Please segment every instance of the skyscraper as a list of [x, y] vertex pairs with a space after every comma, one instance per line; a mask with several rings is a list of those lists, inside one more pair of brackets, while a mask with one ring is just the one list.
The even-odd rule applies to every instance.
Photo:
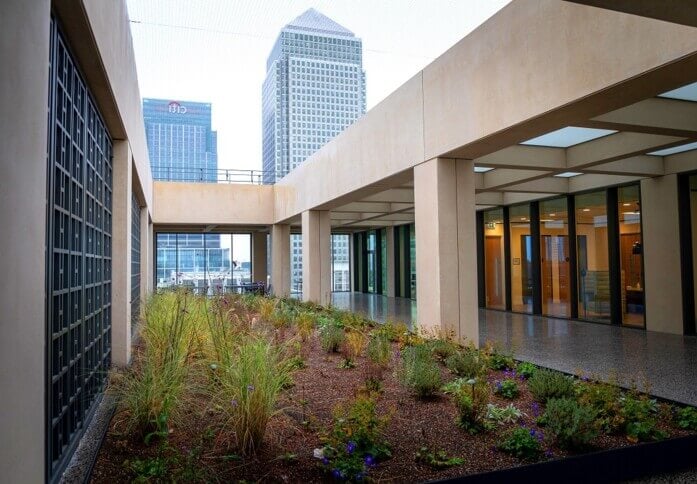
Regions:
[[[314, 9], [309, 9], [282, 29], [267, 60], [267, 76], [263, 84], [262, 97], [263, 161], [264, 183], [273, 184], [284, 176], [366, 112], [365, 73], [362, 66], [362, 41], [350, 31]], [[291, 287], [294, 292], [300, 292], [302, 284], [302, 252], [300, 235], [293, 235], [291, 247]], [[348, 246], [341, 237], [332, 237], [332, 252], [340, 259], [348, 259]], [[342, 269], [340, 274], [333, 273], [334, 290], [348, 290], [349, 275]]]
[[217, 133], [211, 129], [211, 104], [195, 102], [144, 98], [143, 103], [143, 114], [153, 179], [171, 181], [217, 181]]
[[267, 77], [263, 84], [262, 103], [264, 183], [274, 183], [281, 178], [366, 112], [365, 75], [362, 66], [362, 41], [350, 31], [313, 9], [309, 9], [282, 29], [267, 61]]
[[[143, 112], [150, 163], [154, 180], [171, 181], [192, 181], [217, 182], [217, 133], [211, 129], [211, 103], [145, 98], [143, 102]], [[225, 262], [230, 260], [230, 248], [221, 248], [220, 235], [216, 234], [158, 234], [157, 241], [158, 273], [157, 278], [158, 284], [167, 285], [174, 281], [193, 280], [196, 285], [205, 284], [213, 270], [220, 272], [219, 266], [225, 267]], [[210, 264], [214, 260], [221, 260], [220, 264]]]

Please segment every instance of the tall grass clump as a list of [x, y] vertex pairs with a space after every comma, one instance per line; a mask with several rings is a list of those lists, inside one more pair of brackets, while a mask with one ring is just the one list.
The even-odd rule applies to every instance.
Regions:
[[255, 335], [245, 335], [228, 355], [228, 360], [217, 368], [217, 381], [215, 387], [215, 399], [226, 415], [229, 424], [234, 431], [237, 445], [240, 452], [246, 455], [254, 453], [262, 444], [268, 421], [276, 412], [276, 405], [279, 394], [288, 380], [287, 367], [284, 363], [281, 350], [266, 339]]
[[442, 380], [439, 366], [433, 358], [430, 348], [425, 345], [405, 347], [402, 353], [402, 362], [396, 373], [397, 378], [403, 385], [412, 389], [418, 398], [425, 398], [434, 394], [441, 386]]
[[553, 398], [561, 399], [562, 398], [572, 398], [574, 395], [574, 384], [571, 378], [557, 371], [542, 369], [538, 369], [528, 381], [528, 387], [536, 400], [544, 403]]
[[307, 341], [312, 335], [314, 331], [315, 317], [313, 313], [306, 311], [304, 311], [299, 313], [295, 319], [296, 326], [300, 337], [303, 342]]
[[345, 338], [345, 332], [342, 326], [335, 321], [327, 318], [321, 318], [320, 323], [319, 334], [321, 347], [327, 352], [331, 353], [334, 352], [338, 352]]
[[117, 398], [119, 411], [129, 430], [137, 432], [144, 436], [153, 432], [166, 433], [169, 422], [178, 419], [181, 414], [181, 404], [186, 392], [186, 382], [191, 360], [196, 352], [205, 306], [202, 300], [182, 291], [173, 291], [153, 296], [145, 305], [143, 324], [140, 329], [142, 348], [136, 364], [122, 374], [116, 374], [112, 380], [113, 388]]

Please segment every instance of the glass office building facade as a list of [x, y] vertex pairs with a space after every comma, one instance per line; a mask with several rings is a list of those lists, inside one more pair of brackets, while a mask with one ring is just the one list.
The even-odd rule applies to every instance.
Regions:
[[547, 199], [519, 205], [492, 208], [478, 212], [479, 289], [480, 307], [563, 318], [569, 318], [643, 328], [645, 324], [645, 309], [643, 267], [642, 221], [639, 184], [629, 184]]
[[211, 129], [211, 104], [196, 102], [146, 98], [143, 101], [143, 114], [149, 155], [153, 179], [167, 181], [202, 181], [217, 182], [217, 133]]

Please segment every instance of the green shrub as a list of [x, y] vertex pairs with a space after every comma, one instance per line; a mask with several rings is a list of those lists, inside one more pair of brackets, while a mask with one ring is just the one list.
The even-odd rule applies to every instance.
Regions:
[[680, 409], [676, 412], [675, 421], [676, 424], [679, 428], [688, 430], [697, 431], [697, 408], [691, 407], [685, 407]]
[[458, 352], [458, 345], [451, 340], [447, 338], [438, 338], [429, 341], [428, 343], [434, 356], [441, 360], [445, 360]]
[[444, 469], [464, 464], [464, 459], [456, 457], [451, 457], [443, 450], [435, 451], [427, 447], [421, 447], [415, 456], [415, 460], [420, 463], [424, 464], [434, 469]]
[[486, 349], [489, 353], [489, 367], [495, 370], [502, 370], [511, 369], [515, 368], [515, 362], [510, 352], [505, 351], [498, 347], [494, 346], [490, 346]]
[[470, 380], [460, 385], [453, 393], [454, 402], [458, 411], [457, 425], [473, 434], [477, 433], [488, 428], [486, 419], [489, 396], [489, 389], [486, 381], [481, 381]]
[[606, 433], [615, 433], [623, 428], [625, 422], [622, 414], [620, 400], [622, 394], [620, 388], [616, 385], [601, 382], [591, 381], [585, 381], [576, 386], [577, 400], [580, 404], [591, 407], [596, 413], [596, 420], [602, 431]]
[[560, 446], [570, 449], [582, 449], [588, 447], [591, 441], [598, 436], [598, 424], [596, 420], [596, 412], [589, 406], [581, 405], [574, 400], [568, 398], [554, 399], [548, 400], [543, 418], [545, 422], [548, 435], [551, 434]]
[[434, 360], [428, 347], [424, 345], [406, 347], [402, 352], [402, 358], [401, 365], [398, 369], [396, 375], [398, 380], [404, 385], [412, 389], [419, 398], [424, 398], [432, 395], [441, 387], [441, 375], [439, 366]]
[[571, 378], [559, 372], [551, 370], [540, 369], [528, 380], [528, 387], [535, 399], [543, 403], [552, 398], [571, 398], [574, 394], [574, 384]]
[[343, 328], [335, 324], [323, 324], [319, 330], [319, 335], [321, 347], [327, 352], [338, 352], [345, 338], [345, 333]]
[[523, 416], [522, 412], [512, 404], [509, 404], [505, 407], [499, 407], [491, 403], [487, 405], [486, 419], [501, 424], [515, 423]]
[[522, 376], [527, 379], [531, 378], [534, 375], [538, 368], [537, 366], [529, 362], [519, 362], [516, 368], [518, 374]]
[[328, 432], [323, 450], [323, 462], [327, 470], [331, 472], [336, 480], [345, 480], [354, 481], [361, 480], [369, 470], [377, 461], [391, 456], [390, 447], [384, 436], [386, 427], [390, 419], [389, 415], [378, 415], [376, 402], [372, 397], [360, 396], [348, 404], [341, 404], [335, 408], [332, 428]]
[[519, 390], [517, 382], [514, 379], [508, 378], [496, 383], [495, 388], [495, 393], [496, 393], [507, 399], [513, 399], [517, 397], [519, 393]]
[[366, 353], [370, 361], [376, 365], [385, 366], [390, 362], [391, 348], [389, 339], [386, 335], [377, 333], [372, 335], [367, 344]]
[[460, 377], [473, 378], [481, 377], [486, 373], [487, 367], [485, 358], [483, 358], [480, 352], [473, 348], [466, 348], [451, 355], [445, 360], [447, 368], [454, 374]]
[[507, 434], [503, 441], [499, 443], [498, 448], [503, 451], [521, 459], [532, 460], [537, 459], [541, 454], [543, 449], [542, 444], [543, 437], [541, 432], [523, 427], [517, 427]]
[[633, 442], [662, 440], [669, 436], [666, 432], [658, 428], [657, 413], [658, 415], [658, 406], [656, 400], [634, 394], [635, 393], [628, 393], [620, 399], [621, 405], [621, 414], [624, 420], [624, 429], [628, 439]]

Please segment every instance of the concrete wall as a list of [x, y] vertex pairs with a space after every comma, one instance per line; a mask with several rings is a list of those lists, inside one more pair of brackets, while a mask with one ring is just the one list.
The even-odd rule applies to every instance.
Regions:
[[0, 383], [2, 391], [0, 410], [0, 479], [9, 482], [38, 483], [44, 481], [45, 463], [44, 428], [45, 382], [45, 282], [46, 154], [50, 2], [46, 0], [5, 0], [0, 3], [0, 62], [4, 67], [0, 71], [0, 102], [5, 114], [0, 117], [0, 130], [3, 140], [0, 146], [0, 272], [6, 277], [0, 295]]
[[641, 185], [641, 207], [645, 286], [646, 330], [683, 334], [682, 294], [678, 207], [678, 194], [677, 175], [669, 175], [664, 177], [642, 180]]
[[154, 182], [155, 203], [153, 221], [157, 225], [181, 224], [200, 225], [236, 225], [269, 225], [273, 223], [274, 209], [273, 186], [263, 185], [224, 184], [168, 182]]

